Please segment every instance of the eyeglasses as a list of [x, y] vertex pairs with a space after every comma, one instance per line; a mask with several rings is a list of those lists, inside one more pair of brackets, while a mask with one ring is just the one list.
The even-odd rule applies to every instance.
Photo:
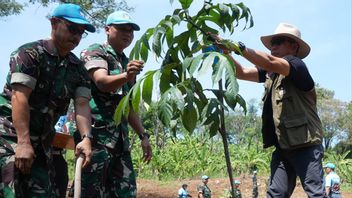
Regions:
[[65, 20], [61, 19], [60, 20], [64, 22], [69, 32], [74, 35], [78, 35], [82, 37], [80, 38], [84, 38], [89, 34], [86, 31], [79, 28], [78, 27], [78, 26]]
[[295, 41], [289, 38], [285, 37], [274, 37], [271, 41], [271, 46], [280, 45], [286, 41], [290, 42], [291, 43], [295, 43]]

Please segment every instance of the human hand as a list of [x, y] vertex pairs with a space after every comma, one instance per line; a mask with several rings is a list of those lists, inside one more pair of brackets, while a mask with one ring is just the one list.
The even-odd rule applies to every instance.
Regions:
[[235, 42], [229, 39], [222, 39], [219, 35], [211, 33], [208, 33], [211, 38], [214, 38], [212, 39], [216, 41], [213, 43], [218, 46], [223, 52], [224, 54], [228, 54], [232, 51], [236, 53], [234, 54], [241, 55], [242, 55], [243, 50], [246, 48], [244, 44], [241, 42]]
[[133, 60], [131, 61], [127, 64], [126, 73], [126, 77], [128, 81], [131, 80], [133, 80], [136, 76], [137, 75], [143, 70], [144, 65], [144, 61], [137, 60]]
[[18, 143], [16, 148], [15, 151], [15, 166], [24, 174], [29, 174], [31, 170], [32, 165], [35, 157], [35, 154], [32, 146], [30, 142], [28, 143]]
[[87, 136], [86, 138], [82, 138], [84, 139], [79, 143], [78, 143], [76, 147], [75, 154], [77, 157], [81, 154], [83, 154], [85, 157], [83, 163], [82, 168], [86, 167], [89, 163], [91, 159], [92, 154], [91, 145], [91, 141]]
[[149, 141], [149, 138], [143, 138], [143, 141], [142, 139], [141, 144], [143, 152], [143, 157], [141, 157], [145, 160], [143, 161], [149, 163], [152, 157], [152, 148]]

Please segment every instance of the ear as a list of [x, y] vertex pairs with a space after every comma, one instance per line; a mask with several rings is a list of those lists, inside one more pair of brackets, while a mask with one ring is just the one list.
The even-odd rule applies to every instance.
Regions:
[[111, 27], [109, 26], [105, 26], [105, 28], [104, 28], [106, 33], [109, 33]]
[[58, 18], [52, 17], [50, 20], [51, 24], [53, 29], [56, 29], [57, 25], [61, 22], [60, 21]]

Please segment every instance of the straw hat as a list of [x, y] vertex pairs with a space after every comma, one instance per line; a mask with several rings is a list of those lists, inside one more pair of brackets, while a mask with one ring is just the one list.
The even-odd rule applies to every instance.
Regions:
[[280, 23], [276, 29], [274, 33], [274, 34], [266, 36], [262, 36], [261, 39], [262, 42], [266, 48], [271, 49], [271, 41], [273, 37], [277, 37], [281, 36], [288, 37], [294, 40], [298, 43], [299, 47], [298, 54], [297, 52], [297, 57], [304, 59], [310, 52], [310, 47], [306, 42], [301, 39], [301, 34], [300, 30], [296, 27], [290, 24], [286, 23]]

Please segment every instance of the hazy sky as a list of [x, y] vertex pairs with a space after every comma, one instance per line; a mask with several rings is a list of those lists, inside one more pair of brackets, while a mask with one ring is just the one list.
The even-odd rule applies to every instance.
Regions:
[[[247, 47], [267, 52], [269, 51], [261, 44], [260, 36], [272, 34], [277, 26], [281, 22], [287, 22], [296, 25], [301, 31], [302, 37], [311, 47], [311, 53], [304, 60], [315, 82], [326, 89], [333, 90], [337, 99], [348, 102], [352, 100], [352, 65], [351, 50], [352, 42], [351, 38], [352, 32], [351, 0], [339, 0], [335, 1], [327, 0], [247, 0], [243, 1], [226, 1], [237, 3], [242, 2], [249, 7], [254, 18], [254, 27], [248, 30], [242, 31], [238, 30], [229, 38], [235, 41], [239, 40], [245, 43]], [[0, 20], [1, 33], [0, 40], [0, 87], [4, 85], [7, 72], [10, 53], [22, 44], [44, 38], [50, 36], [50, 24], [46, 17], [57, 4], [52, 5], [47, 8], [44, 8], [37, 4], [27, 8], [21, 15], [4, 18]], [[135, 7], [135, 11], [131, 14], [136, 22], [140, 25], [141, 31], [135, 33], [135, 40], [139, 39], [146, 29], [150, 27], [154, 27], [165, 15], [171, 14], [174, 9], [180, 7], [177, 0], [171, 5], [168, 0], [128, 0], [129, 5]], [[261, 84], [239, 81], [240, 89], [240, 94], [247, 100], [255, 97], [259, 102], [263, 92], [263, 85]], [[76, 55], [83, 49], [92, 43], [102, 43], [106, 38], [104, 31], [99, 32], [101, 33], [89, 34], [74, 51]], [[156, 61], [152, 60], [154, 56], [150, 56], [144, 70], [155, 69], [161, 66]], [[195, 11], [202, 6], [203, 0], [195, 0], [191, 10]], [[252, 65], [240, 57], [235, 57], [245, 66]], [[134, 43], [126, 50], [127, 56]], [[220, 34], [224, 37], [229, 37], [225, 34]], [[220, 1], [212, 0], [215, 3]]]

